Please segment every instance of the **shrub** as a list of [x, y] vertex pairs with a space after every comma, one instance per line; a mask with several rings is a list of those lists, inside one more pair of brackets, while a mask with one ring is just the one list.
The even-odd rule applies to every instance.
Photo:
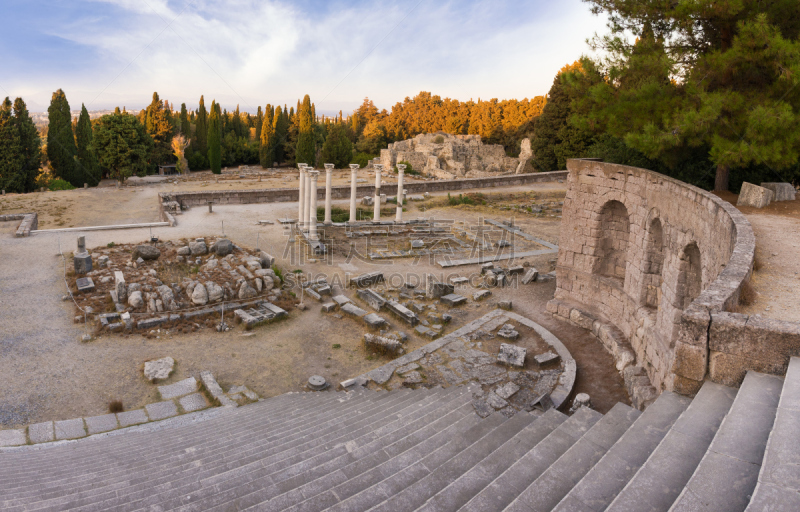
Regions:
[[444, 143], [444, 137], [445, 136], [439, 135], [435, 137], [433, 141], [436, 144], [440, 144]]
[[448, 193], [448, 206], [455, 206], [463, 204], [470, 205], [474, 205], [475, 201], [471, 197], [460, 194], [456, 197], [451, 197], [450, 193]]
[[278, 266], [273, 264], [272, 269], [275, 274], [277, 276], [282, 284], [284, 281], [283, 274], [280, 268], [276, 267]]
[[72, 190], [76, 188], [68, 182], [60, 178], [56, 178], [50, 182], [48, 187], [50, 191]]
[[188, 160], [190, 170], [195, 171], [203, 170], [209, 168], [208, 162], [205, 156], [198, 152], [191, 154]]
[[109, 407], [108, 408], [110, 413], [120, 413], [124, 411], [123, 403], [119, 400], [114, 400], [109, 403]]
[[366, 168], [369, 163], [369, 161], [379, 156], [379, 155], [361, 152], [354, 152], [351, 163], [355, 164], [359, 164], [360, 168]]
[[[405, 174], [414, 175], [421, 175], [421, 173], [413, 169], [413, 167], [410, 162], [406, 161], [401, 161], [397, 163], [400, 164], [405, 164], [406, 168], [404, 172]], [[394, 172], [396, 173], [399, 171], [395, 165]]]
[[113, 242], [109, 242], [107, 245], [108, 248], [112, 248], [116, 245], [115, 242], [111, 241]]
[[334, 349], [339, 349], [341, 348], [341, 344], [340, 344], [336, 343], [338, 344], [333, 344], [332, 347]]

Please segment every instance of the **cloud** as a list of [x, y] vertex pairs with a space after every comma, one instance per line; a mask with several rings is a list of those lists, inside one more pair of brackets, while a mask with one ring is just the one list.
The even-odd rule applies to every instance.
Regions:
[[250, 111], [268, 102], [294, 105], [298, 97], [309, 93], [319, 112], [350, 111], [367, 95], [384, 109], [423, 90], [460, 99], [517, 98], [546, 94], [557, 70], [589, 50], [583, 41], [603, 25], [580, 0], [519, 2], [509, 0], [432, 2], [428, 0], [361, 2], [304, 2], [235, 0], [231, 1], [95, 0], [79, 2], [64, 22], [47, 24], [42, 34], [68, 45], [75, 57], [71, 69], [49, 73], [45, 70], [32, 71], [30, 76], [15, 75], [12, 86], [35, 96], [34, 103], [48, 103], [50, 92], [62, 86], [74, 107], [84, 101], [89, 109], [124, 105], [137, 109], [147, 104], [153, 91], [178, 104], [184, 102], [193, 109], [201, 93], [231, 109], [236, 104]]

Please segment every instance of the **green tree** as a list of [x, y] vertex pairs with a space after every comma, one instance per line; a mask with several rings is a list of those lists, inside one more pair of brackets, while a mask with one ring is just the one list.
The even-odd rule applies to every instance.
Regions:
[[23, 164], [22, 151], [19, 134], [16, 125], [12, 110], [11, 100], [7, 97], [0, 106], [0, 188], [12, 192], [24, 192], [23, 184], [20, 178], [20, 170]]
[[[594, 11], [608, 13], [611, 33], [593, 42], [609, 55], [604, 63], [609, 80], [590, 91], [592, 107], [584, 118], [590, 122], [607, 123], [607, 130], [650, 158], [656, 158], [673, 167], [680, 157], [695, 148], [706, 148], [715, 169], [715, 190], [728, 190], [731, 172], [742, 173], [755, 166], [778, 170], [796, 167], [800, 151], [800, 41], [800, 23], [796, 2], [790, 0], [713, 2], [709, 0], [690, 2], [634, 2], [630, 0], [593, 0]], [[620, 110], [629, 114], [624, 123], [613, 121]], [[628, 42], [627, 33], [638, 37], [635, 43]]]
[[152, 163], [157, 164], [170, 163], [174, 160], [171, 145], [171, 141], [173, 134], [173, 127], [171, 117], [171, 112], [167, 102], [161, 101], [157, 92], [154, 92], [151, 104], [146, 108], [146, 128], [148, 133], [152, 138], [154, 142], [154, 149], [152, 157]]
[[277, 139], [274, 126], [274, 112], [271, 105], [266, 105], [266, 115], [263, 116], [262, 125], [260, 129], [260, 144], [259, 157], [260, 163], [263, 168], [271, 167], [276, 160], [277, 162], [276, 153]]
[[213, 174], [221, 174], [222, 158], [222, 128], [220, 106], [214, 101], [212, 101], [211, 111], [208, 118], [208, 160]]
[[93, 187], [99, 184], [101, 177], [99, 165], [95, 153], [93, 142], [93, 131], [88, 111], [83, 104], [76, 129], [77, 156], [76, 161], [76, 173], [83, 176], [84, 182]]
[[279, 163], [285, 162], [285, 146], [288, 136], [288, 127], [289, 125], [285, 109], [281, 109], [281, 107], [277, 105], [275, 112], [273, 123], [275, 140], [275, 161]]
[[264, 114], [263, 113], [260, 104], [257, 109], [257, 113], [254, 120], [251, 121], [254, 123], [256, 140], [261, 140], [261, 130], [262, 132]]
[[298, 136], [295, 154], [295, 163], [306, 163], [311, 166], [315, 166], [316, 146], [316, 138], [314, 134], [314, 129], [315, 125], [312, 107], [309, 95], [305, 95], [298, 114]]
[[41, 166], [41, 138], [22, 98], [17, 97], [14, 102], [14, 111], [15, 123], [19, 134], [21, 158], [22, 164], [20, 171], [20, 181], [22, 185], [22, 192], [32, 192], [35, 188], [35, 181]]
[[195, 136], [193, 141], [194, 151], [195, 153], [199, 153], [203, 158], [207, 158], [208, 144], [208, 114], [204, 102], [204, 98], [202, 95], [199, 102], [199, 106], [196, 118]]
[[54, 174], [77, 187], [82, 186], [83, 182], [79, 177], [75, 176], [75, 158], [77, 151], [72, 126], [71, 111], [64, 91], [60, 89], [53, 93], [48, 112], [47, 156]]
[[341, 124], [332, 124], [322, 147], [322, 159], [324, 163], [331, 163], [335, 164], [336, 168], [346, 168], [352, 159], [353, 153], [353, 149], [352, 144], [348, 137], [345, 127]]
[[100, 166], [109, 173], [109, 177], [122, 181], [134, 174], [144, 176], [151, 167], [148, 161], [154, 145], [153, 141], [142, 124], [138, 121], [137, 117], [128, 115], [105, 115], [98, 120], [95, 126], [94, 137], [94, 146]]
[[184, 135], [187, 139], [191, 137], [190, 120], [185, 102], [181, 104], [180, 121], [180, 133]]

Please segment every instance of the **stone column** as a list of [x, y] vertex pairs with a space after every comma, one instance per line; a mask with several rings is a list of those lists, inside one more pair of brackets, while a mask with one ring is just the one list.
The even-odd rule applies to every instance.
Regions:
[[380, 199], [380, 194], [382, 171], [382, 165], [378, 163], [375, 167], [376, 176], [375, 185], [374, 210], [373, 221], [376, 222], [380, 221], [380, 210], [381, 206]]
[[335, 164], [324, 164], [326, 172], [326, 185], [325, 208], [325, 216], [324, 225], [331, 225], [332, 223], [331, 217], [332, 197], [332, 173], [335, 167]]
[[407, 165], [403, 164], [397, 164], [398, 172], [398, 182], [397, 199], [396, 222], [402, 222], [403, 202], [403, 185], [404, 171]]
[[298, 229], [302, 231], [304, 224], [304, 210], [305, 212], [304, 204], [306, 195], [305, 192], [305, 179], [304, 164], [298, 164], [299, 174], [299, 185], [298, 218], [297, 225]]
[[309, 167], [305, 167], [306, 175], [306, 189], [305, 191], [306, 195], [304, 205], [304, 217], [303, 217], [305, 229], [306, 233], [309, 230], [311, 221], [311, 173], [313, 172], [313, 168]]
[[350, 164], [351, 174], [351, 188], [350, 211], [350, 218], [349, 222], [352, 223], [356, 222], [357, 210], [357, 172], [359, 168], [359, 164]]
[[308, 220], [309, 224], [309, 239], [314, 240], [318, 240], [316, 211], [317, 213], [317, 183], [320, 171], [310, 171], [309, 206], [310, 215]]

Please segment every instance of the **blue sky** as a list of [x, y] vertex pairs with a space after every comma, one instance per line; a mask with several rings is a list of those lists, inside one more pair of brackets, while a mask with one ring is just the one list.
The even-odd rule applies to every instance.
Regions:
[[4, 26], [0, 34], [0, 96], [23, 96], [32, 112], [46, 110], [52, 91], [63, 87], [74, 110], [84, 103], [91, 110], [125, 106], [135, 110], [148, 104], [154, 90], [175, 104], [195, 108], [200, 95], [220, 101], [224, 107], [254, 111], [259, 104], [295, 104], [297, 99], [308, 92], [320, 113], [353, 110], [368, 95], [379, 108], [388, 108], [422, 90], [457, 99], [522, 98], [546, 94], [558, 69], [590, 51], [584, 40], [595, 32], [604, 32], [605, 20], [591, 15], [589, 5], [578, 0], [536, 1], [413, 0], [375, 1], [132, 0], [3, 0]]

